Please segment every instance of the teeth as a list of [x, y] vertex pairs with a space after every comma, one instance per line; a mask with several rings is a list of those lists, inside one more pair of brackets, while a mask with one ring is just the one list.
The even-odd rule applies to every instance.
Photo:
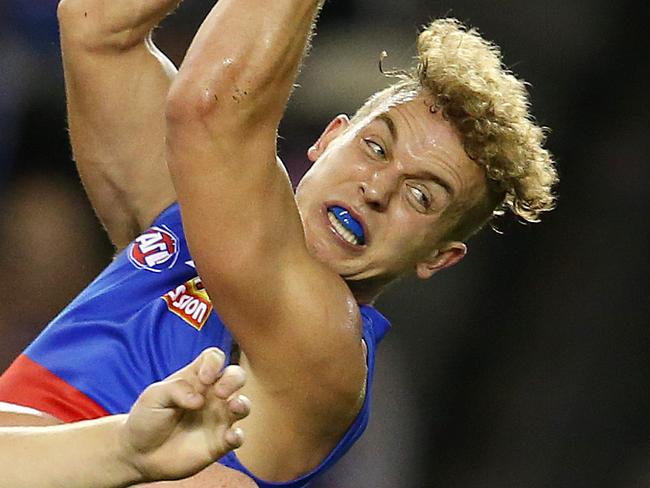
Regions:
[[328, 212], [328, 218], [330, 222], [339, 235], [342, 237], [348, 242], [354, 245], [358, 245], [358, 240], [356, 236], [345, 228], [342, 223], [340, 223], [332, 212]]

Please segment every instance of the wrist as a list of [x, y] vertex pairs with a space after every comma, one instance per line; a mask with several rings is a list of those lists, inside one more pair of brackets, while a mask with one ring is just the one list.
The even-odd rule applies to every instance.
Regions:
[[64, 0], [59, 3], [57, 10], [61, 39], [67, 50], [73, 49], [91, 52], [116, 53], [127, 51], [139, 45], [144, 45], [145, 40], [155, 26], [147, 22], [126, 22], [132, 19], [122, 19], [120, 15], [109, 11], [105, 11], [98, 15], [98, 8], [90, 9], [92, 16], [88, 14], [89, 6], [82, 2], [68, 1]]
[[129, 482], [126, 486], [133, 484], [150, 481], [146, 475], [138, 462], [139, 454], [131, 442], [127, 423], [128, 415], [123, 414], [111, 417], [111, 421], [113, 425], [111, 442], [114, 447], [114, 454], [112, 457], [115, 461], [115, 469], [119, 473], [121, 478]]
[[124, 51], [144, 44], [145, 40], [162, 19], [176, 8], [181, 0], [114, 0], [108, 3], [101, 0], [61, 0], [57, 8], [57, 13], [62, 39], [68, 44], [84, 48], [89, 51], [117, 52]]

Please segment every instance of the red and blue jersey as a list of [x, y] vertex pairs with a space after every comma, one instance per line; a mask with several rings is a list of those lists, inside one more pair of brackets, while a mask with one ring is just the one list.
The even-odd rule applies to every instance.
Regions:
[[[186, 244], [178, 205], [174, 204], [163, 212], [150, 227], [125, 248], [101, 274], [45, 328], [39, 336], [14, 362], [0, 378], [0, 401], [29, 407], [49, 414], [63, 421], [68, 422], [127, 412], [140, 394], [149, 384], [160, 380], [189, 363], [205, 348], [215, 346], [226, 352], [228, 363], [233, 341], [232, 336], [215, 311], [198, 277]], [[301, 487], [341, 457], [361, 434], [367, 425], [370, 407], [371, 387], [376, 346], [390, 327], [388, 321], [372, 307], [362, 305], [363, 337], [368, 349], [368, 373], [366, 399], [358, 417], [333, 451], [319, 467], [297, 480], [287, 483], [267, 483], [254, 477], [238, 460], [233, 451], [219, 461], [254, 478], [260, 486]]]

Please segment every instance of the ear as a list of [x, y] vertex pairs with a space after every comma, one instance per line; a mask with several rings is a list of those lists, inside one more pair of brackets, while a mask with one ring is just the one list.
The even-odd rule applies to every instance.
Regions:
[[311, 162], [315, 162], [323, 153], [332, 140], [333, 140], [345, 130], [349, 125], [350, 121], [347, 115], [343, 114], [340, 114], [331, 121], [324, 130], [316, 142], [308, 149], [307, 156]]
[[433, 251], [431, 255], [426, 259], [416, 264], [416, 273], [419, 278], [424, 279], [430, 278], [435, 273], [443, 269], [454, 265], [460, 261], [467, 254], [467, 247], [464, 243], [455, 241], [445, 245], [443, 248]]

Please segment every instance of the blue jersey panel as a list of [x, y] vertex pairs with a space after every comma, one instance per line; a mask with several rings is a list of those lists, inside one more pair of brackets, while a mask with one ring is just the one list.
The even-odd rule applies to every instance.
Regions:
[[[127, 412], [143, 389], [191, 362], [204, 348], [218, 346], [228, 355], [232, 347], [232, 336], [213, 309], [192, 262], [184, 236], [178, 205], [174, 204], [163, 212], [150, 228], [138, 237], [67, 307], [58, 315], [25, 352], [28, 357], [94, 401], [110, 413]], [[367, 346], [368, 377], [365, 402], [357, 418], [341, 441], [322, 464], [310, 473], [292, 482], [275, 484], [256, 479], [238, 460], [234, 453], [230, 453], [219, 462], [254, 477], [261, 487], [282, 486], [294, 488], [305, 486], [314, 476], [325, 470], [344, 454], [365, 429], [370, 411], [371, 389], [376, 347], [389, 328], [389, 322], [372, 307], [360, 306], [364, 340]], [[28, 405], [39, 409], [38, 404]]]
[[206, 347], [216, 346], [229, 353], [232, 338], [211, 308], [205, 292], [197, 288], [196, 272], [185, 242], [178, 205], [175, 204], [162, 213], [153, 225], [118, 255], [114, 260], [73, 302], [62, 311], [26, 350], [27, 356], [94, 400], [111, 413], [126, 412], [144, 388], [190, 362]]

